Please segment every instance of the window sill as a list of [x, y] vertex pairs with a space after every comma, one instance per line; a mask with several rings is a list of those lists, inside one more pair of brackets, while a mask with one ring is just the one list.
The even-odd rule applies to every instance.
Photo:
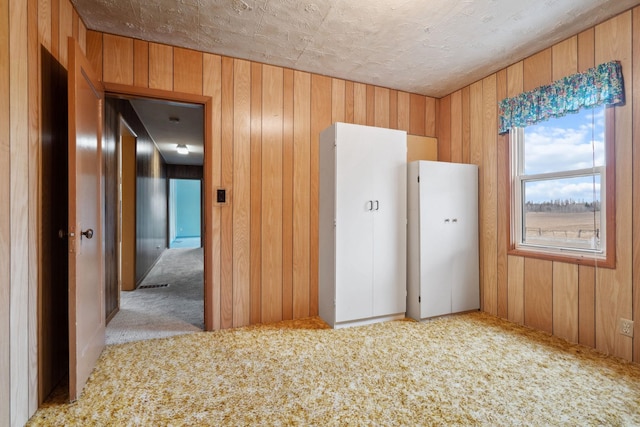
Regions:
[[508, 255], [533, 258], [566, 263], [603, 268], [615, 269], [616, 267], [615, 257], [609, 256], [607, 259], [591, 257], [587, 255], [583, 256], [572, 254], [563, 255], [549, 252], [512, 248], [508, 251]]

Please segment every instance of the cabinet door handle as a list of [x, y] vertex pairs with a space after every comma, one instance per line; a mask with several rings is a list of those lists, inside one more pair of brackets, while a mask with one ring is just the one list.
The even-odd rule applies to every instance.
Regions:
[[371, 211], [373, 210], [373, 200], [372, 202], [371, 200], [367, 202], [368, 206], [368, 210]]
[[376, 205], [375, 210], [378, 211], [379, 209], [379, 201], [377, 200], [375, 201]]
[[445, 223], [449, 223], [450, 221], [449, 217], [448, 219], [447, 217], [444, 221]]
[[457, 218], [453, 218], [452, 221], [453, 223], [457, 223], [458, 222]]

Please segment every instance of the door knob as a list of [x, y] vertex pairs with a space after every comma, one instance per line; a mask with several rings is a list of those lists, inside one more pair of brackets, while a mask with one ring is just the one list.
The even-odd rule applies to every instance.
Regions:
[[90, 228], [86, 230], [81, 232], [81, 234], [87, 238], [87, 239], [91, 239], [92, 238], [94, 233], [93, 229]]

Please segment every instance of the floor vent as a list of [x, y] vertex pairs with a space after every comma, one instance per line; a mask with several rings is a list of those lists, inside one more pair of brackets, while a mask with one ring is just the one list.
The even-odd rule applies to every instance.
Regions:
[[148, 284], [139, 286], [137, 289], [145, 289], [158, 288], [162, 288], [167, 287], [170, 285], [166, 283], [164, 284]]

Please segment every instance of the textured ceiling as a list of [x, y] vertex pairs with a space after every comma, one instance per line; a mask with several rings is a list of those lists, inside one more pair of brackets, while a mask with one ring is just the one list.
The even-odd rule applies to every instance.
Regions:
[[[638, 4], [638, 0], [303, 0], [71, 0], [89, 29], [270, 64], [436, 97], [442, 97]], [[168, 163], [181, 164], [202, 164], [202, 111], [185, 105], [163, 104], [153, 101], [133, 101], [133, 105]], [[175, 145], [182, 142], [190, 145], [191, 153], [187, 157], [175, 155]], [[169, 117], [180, 117], [180, 124], [171, 123]]]
[[640, 3], [639, 0], [376, 0], [102, 0], [72, 0], [85, 23], [90, 29], [240, 58], [436, 97], [442, 97], [485, 76]]

